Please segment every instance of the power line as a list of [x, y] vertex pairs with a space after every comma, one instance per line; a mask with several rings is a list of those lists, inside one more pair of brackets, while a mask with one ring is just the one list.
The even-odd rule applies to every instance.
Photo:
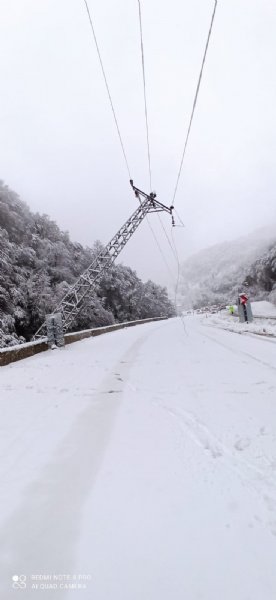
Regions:
[[178, 174], [174, 191], [172, 204], [174, 204], [175, 199], [178, 187], [180, 177], [186, 152], [192, 124], [196, 106], [199, 92], [204, 67], [208, 49], [214, 21], [215, 16], [217, 7], [218, 0], [215, 0], [214, 8], [213, 11], [210, 25], [206, 44], [204, 53], [200, 72], [193, 104], [189, 125], [186, 137]]
[[[121, 147], [129, 178], [131, 179], [130, 170], [117, 118], [115, 110], [102, 59], [90, 11], [88, 5], [87, 0], [84, 0], [85, 5], [98, 56], [109, 100], [115, 123]], [[149, 135], [147, 101], [146, 86], [145, 65], [144, 50], [143, 37], [142, 20], [141, 5], [140, 0], [138, 0], [139, 14], [140, 37], [141, 53], [143, 80], [144, 102], [146, 128], [147, 148], [148, 158], [149, 180], [151, 191], [152, 185], [151, 160], [150, 152]], [[148, 224], [156, 244], [166, 267], [174, 282], [174, 276], [170, 268], [154, 231], [148, 218], [147, 219]], [[169, 245], [178, 264], [178, 280], [179, 278], [179, 259], [171, 243], [161, 219], [159, 215], [158, 216], [159, 220]]]
[[[151, 160], [149, 138], [148, 112], [147, 105], [146, 80], [145, 69], [145, 59], [143, 38], [142, 17], [141, 4], [140, 0], [138, 0], [139, 20], [140, 39], [141, 57], [142, 66], [143, 82], [144, 108], [145, 119], [146, 129], [147, 151], [148, 159], [148, 166], [149, 178], [150, 192], [152, 189], [152, 183]], [[173, 281], [174, 281], [174, 276], [168, 264], [157, 237], [151, 225], [149, 220], [147, 219], [150, 229], [162, 258], [167, 269]], [[173, 248], [171, 244], [168, 236], [161, 219], [159, 214], [158, 216], [159, 220], [174, 255], [175, 256]]]
[[93, 36], [97, 52], [102, 72], [110, 104], [114, 119], [118, 135], [126, 166], [129, 178], [130, 180], [131, 178], [130, 170], [129, 166], [120, 130], [113, 103], [110, 90], [105, 72], [101, 55], [94, 27], [90, 11], [88, 5], [87, 0], [83, 0], [85, 4], [90, 24], [91, 29]]
[[173, 282], [174, 282], [174, 276], [168, 264], [162, 249], [160, 245], [156, 235], [153, 229], [149, 219], [146, 216], [148, 224], [148, 225], [150, 229], [157, 246], [161, 256], [168, 271]]
[[[112, 99], [110, 90], [105, 72], [101, 55], [90, 11], [86, 0], [84, 0], [96, 48], [102, 72], [108, 96], [114, 119], [120, 143], [129, 177], [131, 180], [130, 170], [121, 134]], [[141, 43], [142, 63], [143, 71], [144, 93], [145, 112], [147, 136], [148, 156], [149, 168], [150, 188], [151, 186], [151, 172], [150, 155], [149, 144], [148, 121], [147, 112], [146, 93], [145, 74], [144, 59], [143, 42], [142, 29], [141, 12], [140, 1], [139, 4], [140, 31]], [[173, 275], [164, 255], [164, 254], [148, 218], [147, 219], [148, 224], [156, 244], [166, 267], [171, 277], [174, 279]]]
[[[174, 300], [175, 310], [176, 316], [178, 312], [177, 307], [177, 299], [180, 277], [180, 261], [178, 251], [174, 237], [173, 232], [174, 227], [172, 226], [171, 230], [171, 234], [172, 242], [170, 240], [162, 221], [161, 217], [157, 213], [160, 223], [165, 234], [167, 240], [172, 251], [177, 264], [177, 274], [176, 283], [174, 279], [174, 291], [175, 295]], [[181, 312], [178, 316], [179, 316], [183, 326], [186, 335], [188, 336], [185, 323], [184, 318]], [[185, 227], [178, 214], [178, 216], [181, 222], [183, 227]]]
[[[173, 226], [171, 229], [171, 234], [173, 245], [174, 246], [177, 259], [177, 279], [175, 289], [175, 310], [177, 316], [177, 298], [179, 285], [180, 277], [180, 262], [177, 248], [173, 233]], [[179, 315], [179, 316], [181, 320], [185, 333], [188, 336], [184, 319], [184, 318], [181, 311]]]
[[177, 255], [173, 246], [168, 235], [162, 220], [159, 214], [157, 212], [157, 214], [159, 221], [164, 233], [168, 243], [172, 251], [173, 255], [177, 262]]
[[147, 103], [146, 86], [145, 67], [144, 50], [143, 37], [142, 20], [141, 5], [140, 0], [138, 0], [139, 15], [140, 37], [141, 55], [142, 65], [143, 79], [144, 101], [144, 106], [146, 126], [147, 147], [148, 159], [149, 179], [150, 187], [150, 191], [152, 191], [152, 184], [151, 161], [150, 152], [149, 137], [148, 116]]
[[175, 223], [175, 226], [181, 227], [185, 227], [185, 226], [179, 214], [175, 208], [174, 209], [174, 210], [177, 216], [180, 223], [180, 225], [176, 225]]
[[179, 283], [180, 275], [180, 262], [176, 245], [173, 234], [173, 226], [171, 229], [171, 236], [177, 262], [177, 279], [175, 289], [175, 306], [176, 308], [177, 296]]
[[[145, 65], [144, 45], [143, 40], [142, 17], [141, 2], [138, 0], [139, 15], [140, 37], [141, 54], [143, 78], [144, 105], [146, 128], [148, 163], [150, 189], [152, 189], [152, 180], [151, 163], [149, 139], [149, 133], [146, 86]], [[203, 71], [213, 24], [217, 4], [217, 0], [215, 0], [215, 5], [213, 13], [206, 46], [195, 96], [192, 113], [183, 153], [175, 190], [173, 198], [173, 203], [174, 203], [183, 163], [192, 123], [196, 105]], [[160, 215], [158, 215], [159, 221], [177, 264], [177, 279], [175, 287], [175, 308], [177, 313], [177, 297], [180, 275], [180, 263], [177, 248], [173, 237], [173, 233], [171, 233], [172, 239], [172, 244], [171, 242], [162, 221]], [[148, 223], [152, 234], [158, 247], [159, 251], [170, 274], [173, 277], [162, 250], [155, 233], [151, 226], [149, 220]], [[179, 220], [181, 224], [180, 226], [184, 226], [184, 225], [179, 215], [177, 214]], [[184, 321], [183, 323], [184, 329], [186, 330]]]

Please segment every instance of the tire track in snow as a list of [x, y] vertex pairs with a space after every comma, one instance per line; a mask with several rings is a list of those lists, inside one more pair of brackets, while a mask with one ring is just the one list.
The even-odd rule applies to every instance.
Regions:
[[[11, 587], [11, 575], [15, 572], [23, 573], [29, 576], [34, 573], [74, 573], [74, 558], [81, 529], [82, 506], [96, 481], [112, 432], [113, 427], [121, 402], [129, 371], [136, 359], [140, 348], [151, 334], [156, 332], [155, 328], [146, 332], [137, 339], [111, 368], [107, 376], [103, 379], [99, 388], [91, 397], [92, 404], [80, 414], [69, 432], [62, 441], [48, 464], [42, 468], [37, 479], [31, 482], [25, 490], [22, 503], [6, 522], [0, 531], [1, 545], [0, 555], [1, 565], [0, 589], [5, 599], [14, 598], [14, 591]], [[59, 599], [68, 596], [67, 590], [58, 590]], [[48, 590], [47, 599], [56, 598], [56, 592]], [[21, 591], [22, 597], [29, 599], [30, 590]], [[45, 590], [36, 590], [36, 597], [45, 596]]]
[[237, 354], [242, 354], [248, 357], [256, 362], [265, 366], [274, 371], [276, 371], [276, 367], [262, 360], [257, 358], [249, 353], [239, 348], [238, 351], [227, 344], [219, 340], [218, 340], [212, 336], [202, 332], [200, 332], [200, 334], [215, 343], [223, 347], [237, 356]]

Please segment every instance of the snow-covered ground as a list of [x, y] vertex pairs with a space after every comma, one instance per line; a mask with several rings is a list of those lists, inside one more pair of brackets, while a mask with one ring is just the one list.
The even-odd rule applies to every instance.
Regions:
[[259, 301], [257, 302], [252, 302], [252, 311], [254, 316], [257, 317], [265, 317], [270, 318], [268, 317], [276, 318], [276, 306], [271, 303], [272, 302], [264, 301]]
[[271, 303], [266, 301], [252, 302], [252, 311], [254, 318], [251, 323], [240, 323], [237, 314], [237, 307], [235, 307], [235, 314], [231, 315], [228, 310], [223, 310], [214, 314], [205, 313], [202, 323], [208, 325], [215, 326], [230, 331], [242, 334], [255, 334], [270, 337], [276, 337], [276, 307]]
[[0, 368], [1, 425], [1, 503], [0, 508], [1, 570], [1, 599], [24, 598], [111, 600], [274, 600], [276, 596], [276, 401], [276, 342], [268, 338], [237, 335], [205, 324], [201, 318], [192, 317], [148, 324], [90, 339]]

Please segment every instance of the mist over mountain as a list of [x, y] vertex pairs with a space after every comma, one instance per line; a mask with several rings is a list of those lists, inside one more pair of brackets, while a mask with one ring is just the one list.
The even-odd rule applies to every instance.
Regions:
[[180, 279], [178, 293], [178, 303], [183, 308], [195, 308], [215, 304], [229, 304], [235, 302], [238, 294], [246, 288], [249, 292], [252, 300], [259, 300], [266, 299], [276, 301], [276, 225], [259, 229], [251, 234], [232, 241], [228, 241], [203, 250], [194, 255], [181, 264]]

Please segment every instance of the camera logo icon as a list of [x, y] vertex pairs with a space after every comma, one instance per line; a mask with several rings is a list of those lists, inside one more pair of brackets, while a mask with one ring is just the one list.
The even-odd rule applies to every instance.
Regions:
[[12, 587], [15, 589], [25, 589], [26, 587], [26, 579], [27, 579], [26, 575], [13, 575], [12, 578]]

